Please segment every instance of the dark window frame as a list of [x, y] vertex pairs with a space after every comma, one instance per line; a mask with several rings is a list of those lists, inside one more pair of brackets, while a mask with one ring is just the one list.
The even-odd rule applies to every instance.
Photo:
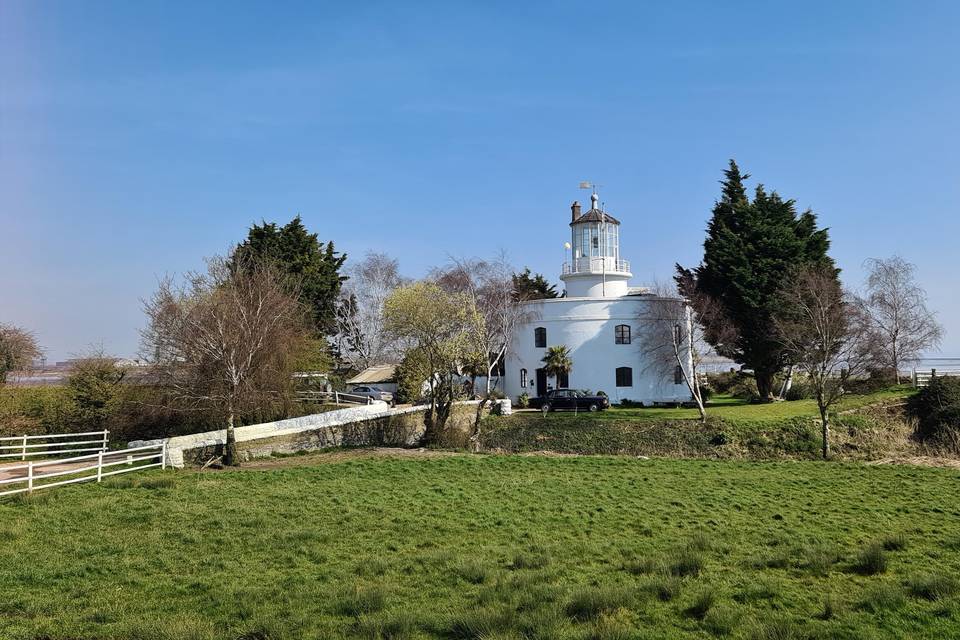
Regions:
[[684, 383], [683, 377], [684, 373], [682, 368], [679, 364], [675, 366], [674, 377], [674, 384], [679, 385]]
[[617, 367], [615, 371], [616, 387], [620, 388], [633, 386], [633, 369], [630, 367]]
[[619, 324], [615, 326], [615, 344], [631, 344], [632, 336], [631, 326], [627, 324]]
[[525, 389], [528, 383], [528, 374], [527, 369], [521, 367], [520, 374], [520, 384], [521, 388]]
[[535, 348], [546, 348], [547, 344], [547, 331], [545, 327], [536, 327], [534, 330], [534, 334]]

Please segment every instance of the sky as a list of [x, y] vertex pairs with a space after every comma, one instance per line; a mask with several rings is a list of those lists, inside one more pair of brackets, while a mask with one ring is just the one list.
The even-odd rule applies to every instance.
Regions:
[[228, 252], [254, 221], [285, 222], [300, 213], [307, 227], [355, 260], [372, 250], [396, 256], [405, 275], [417, 277], [454, 256], [492, 256], [502, 249], [518, 267], [528, 266], [558, 282], [572, 200], [590, 201], [579, 181], [599, 182], [607, 211], [621, 220], [621, 256], [631, 261], [635, 286], [669, 278], [676, 262], [692, 267], [701, 260], [705, 226], [729, 158], [767, 187], [817, 213], [848, 287], [862, 286], [865, 259], [899, 254], [912, 263], [947, 331], [941, 355], [960, 356], [957, 238], [960, 234], [960, 4], [951, 2], [393, 2], [217, 3], [0, 0], [0, 320], [33, 329], [52, 361], [100, 347], [115, 355], [135, 356], [144, 319], [141, 305], [162, 276], [202, 268], [204, 257]]

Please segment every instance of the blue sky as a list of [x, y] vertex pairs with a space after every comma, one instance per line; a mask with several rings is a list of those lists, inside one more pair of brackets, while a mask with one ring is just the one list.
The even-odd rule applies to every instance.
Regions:
[[636, 285], [670, 276], [674, 262], [692, 265], [700, 260], [704, 229], [727, 158], [734, 158], [759, 181], [817, 212], [849, 286], [861, 284], [863, 260], [897, 253], [914, 263], [947, 330], [943, 353], [960, 356], [960, 298], [957, 293], [960, 179], [960, 4], [946, 2], [568, 3], [315, 3], [29, 2], [2, 0], [0, 12], [0, 320], [32, 327], [54, 360], [99, 344], [119, 355], [135, 354], [143, 318], [140, 305], [162, 275], [202, 267], [202, 257], [227, 251], [255, 220], [286, 221], [299, 212], [309, 227], [353, 257], [382, 250], [398, 258], [406, 275], [418, 276], [450, 255], [488, 256], [503, 248], [515, 262], [557, 279], [572, 199], [589, 197], [576, 187], [581, 179], [599, 182], [607, 209], [622, 221], [622, 254], [632, 262]]

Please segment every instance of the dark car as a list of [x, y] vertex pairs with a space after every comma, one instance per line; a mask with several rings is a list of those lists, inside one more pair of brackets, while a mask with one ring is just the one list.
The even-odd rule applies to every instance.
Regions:
[[596, 411], [603, 410], [609, 407], [609, 401], [607, 397], [602, 395], [588, 395], [580, 391], [568, 389], [549, 390], [546, 395], [531, 399], [529, 407], [538, 408], [545, 413], [558, 410], [581, 411]]

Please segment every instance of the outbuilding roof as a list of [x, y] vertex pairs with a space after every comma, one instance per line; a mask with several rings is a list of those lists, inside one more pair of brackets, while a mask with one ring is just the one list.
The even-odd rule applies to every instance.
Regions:
[[346, 381], [347, 384], [364, 384], [385, 383], [395, 381], [396, 371], [396, 365], [384, 364], [386, 365], [376, 365], [369, 367]]

